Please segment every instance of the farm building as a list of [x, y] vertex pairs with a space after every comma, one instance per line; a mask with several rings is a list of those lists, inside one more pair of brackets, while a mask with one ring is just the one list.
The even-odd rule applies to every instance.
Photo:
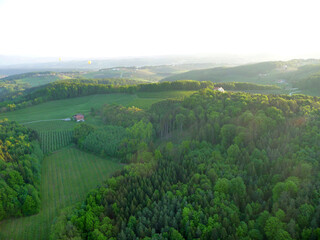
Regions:
[[221, 87], [213, 87], [215, 88], [213, 89], [221, 92], [225, 92], [225, 90]]
[[78, 122], [83, 122], [84, 120], [84, 115], [82, 114], [76, 114], [75, 116], [74, 114], [72, 118]]

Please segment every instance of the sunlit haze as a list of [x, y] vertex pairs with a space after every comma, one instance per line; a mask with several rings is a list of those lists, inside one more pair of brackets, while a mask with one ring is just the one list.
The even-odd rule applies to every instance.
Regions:
[[236, 1], [197, 1], [163, 0], [159, 1], [147, 0], [139, 0], [135, 1], [125, 0], [100, 1], [58, 0], [51, 1], [45, 0], [0, 0], [0, 55], [11, 55], [45, 57], [72, 57], [105, 58], [114, 57], [204, 53], [219, 54], [272, 54], [283, 57], [320, 57], [319, 6], [318, 1], [258, 1], [254, 0]]

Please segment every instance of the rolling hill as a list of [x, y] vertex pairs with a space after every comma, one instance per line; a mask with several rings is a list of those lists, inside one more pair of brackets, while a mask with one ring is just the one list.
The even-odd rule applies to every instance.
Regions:
[[15, 74], [6, 73], [5, 75], [2, 75], [0, 70], [0, 97], [11, 94], [18, 91], [22, 91], [26, 89], [38, 87], [60, 80], [68, 80], [75, 79], [83, 81], [109, 80], [98, 83], [119, 85], [134, 84], [148, 82], [156, 82], [166, 77], [191, 70], [198, 69], [202, 69], [219, 65], [211, 63], [190, 63], [192, 64], [165, 65], [134, 67], [125, 67], [103, 68], [96, 70], [76, 70], [78, 69], [68, 70], [58, 69], [47, 71], [33, 71], [31, 72], [26, 69], [21, 73]]
[[130, 67], [121, 67], [107, 68], [101, 69], [97, 71], [91, 71], [81, 75], [81, 77], [88, 78], [95, 78], [93, 79], [102, 78], [127, 78], [131, 79], [142, 80], [152, 82], [159, 81], [164, 78], [176, 74], [181, 73], [192, 70], [200, 69], [204, 69], [209, 67], [218, 66], [217, 64], [211, 63], [191, 63], [189, 64], [178, 64], [164, 65], [148, 66], [134, 67], [136, 66]]
[[299, 88], [304, 85], [304, 82], [312, 76], [320, 72], [320, 60], [308, 59], [310, 60], [293, 60], [285, 62], [280, 61], [256, 63], [256, 64], [243, 65], [234, 67], [222, 67], [199, 70], [195, 70], [167, 77], [160, 81], [169, 81], [184, 80], [186, 79], [202, 81], [223, 82], [246, 82], [262, 84], [276, 84], [289, 91], [294, 90], [297, 92], [297, 87], [303, 93], [314, 95], [320, 95], [320, 89], [315, 91], [309, 83], [307, 88]]

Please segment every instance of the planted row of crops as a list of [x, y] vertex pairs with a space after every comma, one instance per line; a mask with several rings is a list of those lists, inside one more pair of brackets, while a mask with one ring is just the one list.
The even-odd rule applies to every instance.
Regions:
[[41, 147], [43, 151], [45, 154], [53, 152], [59, 149], [68, 145], [72, 142], [73, 132], [74, 131], [69, 130], [65, 130], [63, 131], [43, 131], [39, 132], [40, 142], [41, 140]]

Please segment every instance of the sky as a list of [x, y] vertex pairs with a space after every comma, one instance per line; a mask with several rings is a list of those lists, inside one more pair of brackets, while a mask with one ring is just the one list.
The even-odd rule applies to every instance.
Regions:
[[320, 5], [319, 1], [304, 0], [296, 1], [276, 0], [223, 0], [215, 1], [195, 0], [191, 1], [185, 0], [86, 0], [0, 0], [0, 55], [43, 57], [105, 58], [139, 56], [190, 54], [206, 53], [211, 54], [271, 54], [288, 57], [320, 57], [320, 33], [319, 29], [320, 17], [319, 10]]

